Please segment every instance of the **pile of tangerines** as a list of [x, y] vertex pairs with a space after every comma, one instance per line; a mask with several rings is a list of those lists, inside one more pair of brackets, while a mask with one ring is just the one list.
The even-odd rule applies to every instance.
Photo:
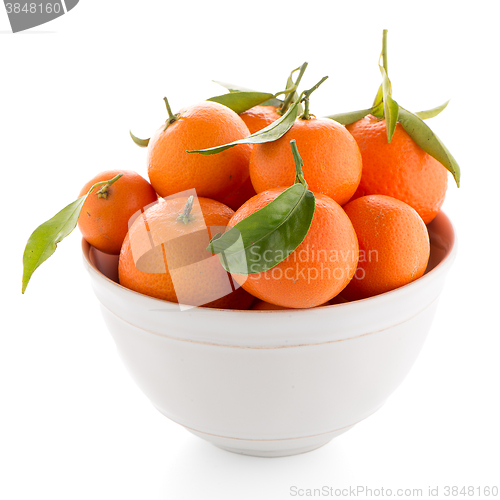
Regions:
[[[147, 146], [147, 169], [150, 182], [133, 171], [113, 170], [100, 173], [84, 186], [79, 196], [86, 196], [77, 222], [84, 238], [99, 251], [119, 255], [119, 281], [124, 287], [159, 299], [207, 307], [238, 309], [310, 308], [366, 298], [396, 289], [423, 276], [431, 253], [427, 226], [438, 213], [444, 201], [449, 168], [419, 147], [404, 125], [405, 110], [399, 107], [400, 124], [387, 77], [381, 65], [384, 82], [371, 109], [351, 114], [349, 120], [316, 117], [309, 112], [309, 93], [298, 95], [294, 83], [284, 102], [270, 101], [239, 112], [211, 99], [185, 108], [174, 116], [166, 99], [168, 118], [154, 135], [139, 145]], [[244, 273], [238, 266], [233, 273], [222, 252], [214, 252], [211, 244], [233, 227], [240, 228], [246, 255], [273, 263]], [[269, 139], [268, 130], [288, 116], [292, 102], [301, 107], [287, 129]], [[296, 200], [287, 204], [285, 195], [298, 181], [304, 188]], [[214, 154], [199, 154], [229, 143]], [[309, 195], [309, 220], [306, 205], [299, 207]]]
[[[82, 196], [97, 182], [124, 174], [107, 189], [107, 197], [88, 196], [78, 223], [85, 239], [97, 249], [110, 253], [119, 253], [119, 281], [123, 286], [150, 296], [174, 302], [178, 300], [170, 268], [180, 273], [192, 295], [192, 304], [223, 308], [248, 309], [306, 308], [364, 298], [389, 291], [417, 279], [425, 273], [430, 251], [429, 238], [426, 226], [441, 209], [447, 186], [447, 170], [436, 160], [420, 149], [398, 123], [390, 145], [387, 140], [385, 120], [368, 116], [346, 127], [329, 118], [299, 117], [287, 133], [275, 141], [256, 145], [242, 144], [212, 156], [188, 154], [187, 150], [208, 148], [247, 137], [280, 118], [275, 106], [256, 106], [239, 115], [224, 105], [208, 101], [184, 109], [166, 129], [163, 125], [150, 140], [147, 153], [148, 181], [133, 172], [106, 171], [93, 178], [82, 190]], [[177, 256], [165, 250], [165, 242], [149, 251], [139, 266], [133, 256], [131, 242], [145, 225], [161, 224], [166, 232], [180, 237], [198, 230], [200, 220], [205, 227], [231, 227], [268, 204], [294, 182], [296, 171], [290, 143], [294, 139], [303, 161], [303, 174], [315, 198], [315, 212], [309, 231], [294, 253], [266, 272], [233, 277], [243, 285], [215, 300], [201, 305], [201, 296], [218, 296], [217, 287], [227, 288], [226, 272], [216, 259], [201, 270], [187, 264], [204, 261], [211, 255], [207, 249], [207, 238], [189, 239]], [[195, 188], [199, 202], [186, 219], [181, 219], [188, 197], [167, 198], [176, 193]], [[129, 228], [129, 220], [137, 211], [149, 206]]]

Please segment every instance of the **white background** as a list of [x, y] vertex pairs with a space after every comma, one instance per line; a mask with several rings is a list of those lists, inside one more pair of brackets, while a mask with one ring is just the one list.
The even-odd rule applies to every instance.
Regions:
[[[11, 35], [6, 13], [0, 4], [1, 91], [0, 95], [1, 235], [2, 302], [0, 349], [0, 497], [7, 500], [28, 499], [290, 499], [290, 488], [350, 487], [423, 488], [425, 496], [429, 486], [500, 486], [499, 334], [498, 205], [498, 81], [499, 40], [495, 2], [279, 2], [266, 1], [238, 2], [83, 1], [66, 16], [25, 33]], [[431, 108], [450, 98], [449, 108], [428, 123], [452, 152], [464, 171], [460, 190], [451, 179], [444, 208], [457, 227], [460, 248], [426, 344], [410, 375], [379, 412], [321, 449], [292, 458], [264, 459], [229, 454], [195, 437], [157, 412], [130, 379], [106, 330], [82, 263], [78, 230], [60, 245], [55, 255], [36, 271], [25, 295], [21, 295], [22, 252], [32, 230], [76, 198], [82, 185], [99, 171], [115, 168], [133, 169], [145, 176], [145, 152], [130, 141], [128, 129], [145, 138], [166, 119], [162, 98], [167, 95], [174, 110], [222, 92], [212, 78], [274, 93], [284, 86], [289, 71], [306, 60], [310, 63], [302, 83], [305, 89], [327, 74], [330, 78], [311, 98], [311, 112], [319, 115], [369, 107], [381, 80], [377, 64], [383, 27], [389, 29], [389, 71], [396, 100], [412, 111]]]

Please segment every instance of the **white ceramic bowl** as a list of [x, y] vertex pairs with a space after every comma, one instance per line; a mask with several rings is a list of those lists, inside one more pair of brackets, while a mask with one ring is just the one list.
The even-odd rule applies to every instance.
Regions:
[[431, 257], [427, 273], [411, 284], [369, 299], [305, 310], [243, 311], [197, 308], [181, 312], [178, 305], [133, 292], [117, 284], [117, 258], [100, 253], [83, 241], [84, 261], [101, 306], [103, 317], [116, 343], [120, 356], [137, 384], [160, 412], [198, 436], [226, 450], [256, 456], [281, 456], [297, 454], [320, 447], [374, 413], [406, 377], [420, 351], [432, 322], [438, 299], [456, 252], [454, 229], [442, 211], [429, 226], [431, 241]]

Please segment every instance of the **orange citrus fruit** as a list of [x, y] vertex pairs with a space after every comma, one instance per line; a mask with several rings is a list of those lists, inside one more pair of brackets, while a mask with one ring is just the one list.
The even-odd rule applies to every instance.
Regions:
[[353, 300], [365, 298], [393, 290], [415, 280], [424, 274], [430, 254], [430, 246], [427, 228], [416, 211], [404, 202], [385, 195], [368, 195], [349, 202], [344, 208], [352, 223], [357, 234], [359, 245], [359, 257], [358, 268], [353, 278], [342, 294], [346, 299]]
[[291, 129], [278, 140], [273, 142], [254, 145], [250, 160], [250, 174], [252, 183], [257, 193], [273, 188], [292, 185], [294, 181], [296, 172], [292, 152], [290, 148], [290, 140], [295, 139], [304, 163], [303, 171], [311, 191], [327, 195], [338, 203], [342, 205], [350, 199], [358, 186], [361, 177], [362, 161], [358, 146], [345, 127], [330, 119], [311, 117], [308, 119], [297, 119]]
[[84, 196], [95, 183], [112, 179], [119, 174], [124, 174], [109, 186], [104, 185], [96, 188], [88, 196], [83, 205], [78, 221], [79, 228], [84, 238], [93, 246], [103, 252], [111, 254], [119, 254], [124, 239], [128, 230], [130, 218], [140, 210], [157, 200], [157, 196], [151, 185], [141, 176], [133, 171], [119, 170], [111, 170], [102, 172], [87, 182], [78, 196]]
[[165, 126], [160, 127], [149, 141], [147, 157], [148, 174], [152, 185], [160, 196], [165, 197], [194, 187], [198, 196], [205, 197], [221, 201], [232, 192], [240, 188], [249, 175], [248, 165], [252, 146], [248, 144], [239, 145], [214, 155], [203, 155], [196, 153], [187, 153], [188, 150], [199, 150], [217, 146], [247, 137], [250, 133], [242, 119], [233, 111], [227, 107], [215, 102], [207, 101], [182, 109], [177, 119], [164, 130]]
[[260, 300], [258, 300], [252, 305], [251, 309], [254, 310], [285, 310], [289, 309], [289, 308], [277, 305], [267, 302]]
[[[287, 308], [309, 308], [324, 304], [338, 294], [347, 284], [355, 272], [358, 258], [358, 248], [357, 239], [352, 224], [340, 205], [325, 195], [316, 194], [316, 206], [311, 226], [304, 240], [286, 259], [267, 271], [246, 276], [234, 275], [235, 279], [250, 293], [261, 300]], [[259, 193], [244, 204], [233, 216], [227, 226], [233, 226], [246, 217], [268, 204], [286, 189], [279, 188]]]
[[328, 302], [328, 305], [336, 305], [346, 303], [349, 301], [345, 298], [340, 294], [339, 294]]
[[347, 126], [347, 130], [352, 134], [358, 144], [363, 160], [363, 170], [361, 180], [353, 199], [364, 195], [381, 194], [393, 197], [405, 202], [416, 210], [427, 225], [438, 213], [444, 201], [447, 187], [447, 171], [445, 167], [418, 146], [398, 122], [391, 143], [387, 143], [386, 125], [385, 120], [381, 120], [370, 115]]
[[252, 107], [248, 110], [243, 112], [239, 115], [247, 126], [251, 134], [252, 134], [266, 127], [281, 117], [281, 116], [277, 111], [278, 108], [274, 106], [267, 106], [260, 105]]
[[251, 182], [250, 175], [240, 188], [232, 193], [221, 201], [223, 203], [231, 208], [236, 211], [240, 207], [249, 199], [254, 196], [256, 193]]
[[[271, 106], [266, 106], [258, 105], [244, 112], [239, 115], [248, 127], [250, 134], [252, 134], [264, 128], [282, 116], [277, 113], [277, 107]], [[245, 202], [256, 194], [255, 190], [251, 182], [250, 175], [248, 177], [241, 187], [222, 200], [223, 203], [235, 210], [236, 210]]]
[[[259, 300], [253, 304], [251, 308], [253, 310], [290, 310], [290, 308], [276, 305], [271, 303], [260, 300]], [[329, 301], [326, 303], [315, 307], [321, 307], [326, 305], [330, 305]]]
[[130, 289], [149, 296], [173, 302], [209, 307], [239, 309], [248, 309], [254, 298], [244, 290], [237, 287], [231, 277], [221, 266], [218, 258], [206, 250], [214, 231], [222, 233], [234, 212], [228, 207], [214, 200], [203, 198], [195, 199], [192, 208], [186, 216], [184, 212], [188, 199], [184, 197], [162, 200], [144, 212], [132, 225], [125, 239], [119, 258], [119, 278], [120, 284]]

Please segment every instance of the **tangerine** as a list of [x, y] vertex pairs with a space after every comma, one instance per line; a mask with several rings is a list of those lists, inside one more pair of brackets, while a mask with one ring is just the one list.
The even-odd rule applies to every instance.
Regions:
[[232, 192], [240, 188], [249, 175], [249, 160], [252, 147], [250, 144], [242, 144], [228, 149], [216, 155], [205, 155], [185, 152], [189, 150], [200, 150], [239, 140], [250, 135], [248, 128], [240, 117], [228, 107], [212, 101], [205, 101], [184, 109], [167, 121], [167, 126], [161, 126], [149, 141], [147, 156], [148, 174], [152, 185], [160, 196], [166, 197], [179, 192], [194, 188], [199, 196], [221, 201]]
[[[256, 297], [264, 301], [287, 308], [309, 308], [321, 305], [334, 297], [345, 288], [356, 270], [358, 255], [358, 243], [352, 224], [340, 205], [324, 194], [315, 194], [315, 211], [309, 231], [300, 245], [286, 259], [267, 271], [246, 276], [233, 275], [243, 288]], [[246, 217], [267, 205], [286, 189], [278, 188], [259, 193], [248, 201], [232, 216], [228, 226], [233, 226]]]
[[100, 173], [85, 184], [78, 196], [84, 196], [95, 183], [112, 179], [119, 174], [123, 175], [110, 185], [104, 185], [95, 189], [89, 194], [82, 207], [78, 222], [79, 228], [84, 238], [94, 247], [103, 252], [110, 254], [119, 254], [123, 242], [128, 230], [130, 218], [140, 210], [157, 200], [157, 195], [151, 185], [141, 176], [135, 172], [123, 170], [108, 170]]
[[[252, 134], [266, 127], [282, 116], [277, 111], [278, 107], [259, 105], [253, 107], [239, 115], [248, 127], [250, 134]], [[249, 175], [248, 177], [241, 187], [222, 200], [222, 202], [234, 210], [236, 210], [245, 202], [256, 194]]]
[[[160, 201], [138, 217], [131, 227], [126, 237], [120, 254], [118, 271], [120, 284], [134, 291], [156, 298], [184, 304], [218, 308], [248, 309], [254, 298], [244, 290], [236, 286], [231, 277], [221, 266], [218, 258], [206, 250], [214, 231], [223, 232], [234, 212], [228, 207], [214, 200], [204, 198], [190, 199], [183, 196]], [[156, 243], [152, 248], [150, 241]]]
[[[250, 134], [252, 134], [266, 127], [282, 116], [277, 111], [278, 108], [274, 106], [269, 106], [259, 105], [253, 107], [239, 115], [248, 127]], [[222, 200], [222, 202], [234, 210], [236, 210], [245, 202], [256, 194], [249, 175], [248, 177], [241, 187]]]
[[430, 251], [429, 235], [426, 227], [418, 213], [406, 203], [386, 195], [369, 195], [351, 201], [343, 207], [354, 227], [358, 238], [360, 255], [357, 269], [353, 278], [342, 294], [347, 300], [356, 300], [373, 296], [398, 288], [415, 280], [424, 274], [428, 262]]
[[327, 195], [341, 205], [347, 202], [355, 192], [361, 178], [362, 162], [361, 155], [356, 142], [343, 125], [326, 118], [316, 118], [311, 115], [309, 119], [298, 118], [288, 132], [279, 139], [273, 142], [254, 145], [250, 160], [250, 174], [252, 183], [257, 193], [270, 189], [293, 184], [296, 172], [292, 153], [289, 145], [291, 140], [295, 139], [304, 163], [303, 171], [311, 191]]
[[243, 112], [239, 115], [247, 126], [251, 134], [252, 134], [266, 127], [281, 117], [277, 110], [279, 109], [274, 106], [257, 105]]
[[[260, 300], [259, 300], [253, 304], [251, 308], [253, 310], [289, 310], [290, 308], [285, 307], [276, 305], [271, 303]], [[315, 307], [320, 307], [325, 306], [331, 304], [328, 302]]]
[[260, 300], [258, 300], [252, 305], [251, 309], [254, 310], [266, 310], [264, 311], [273, 310], [286, 310], [290, 308], [276, 305], [271, 303]]
[[382, 194], [396, 198], [406, 203], [415, 209], [426, 224], [432, 221], [439, 211], [444, 201], [447, 187], [447, 171], [444, 166], [418, 146], [398, 122], [390, 144], [387, 142], [386, 121], [370, 115], [347, 126], [347, 130], [351, 133], [358, 144], [363, 160], [363, 169], [360, 183], [352, 199], [367, 195]]
[[243, 205], [247, 200], [256, 195], [256, 193], [251, 182], [250, 176], [248, 176], [246, 180], [240, 188], [222, 200], [222, 203], [230, 207], [235, 211]]

